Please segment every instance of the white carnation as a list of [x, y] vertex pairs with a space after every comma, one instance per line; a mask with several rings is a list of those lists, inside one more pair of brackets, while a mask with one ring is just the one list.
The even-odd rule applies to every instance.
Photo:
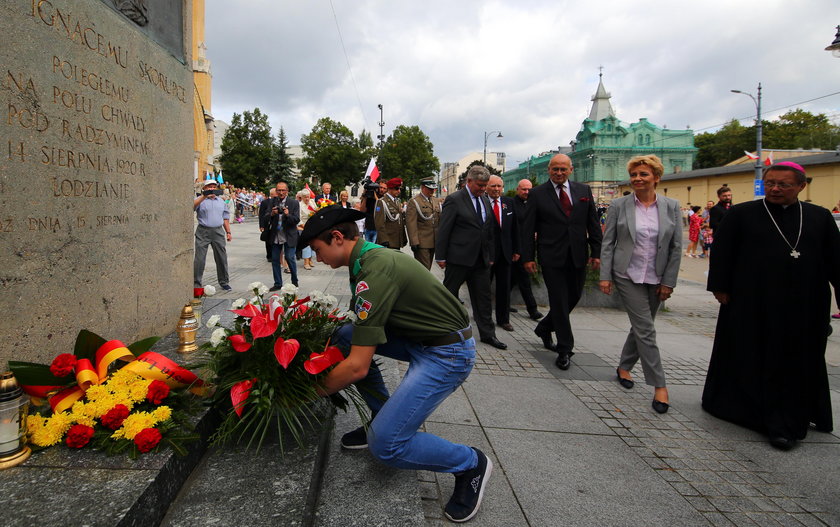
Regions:
[[218, 324], [220, 320], [220, 316], [218, 315], [213, 315], [207, 320], [206, 325], [208, 328], [212, 328]]
[[258, 305], [260, 302], [261, 304], [261, 297], [257, 296], [255, 296], [250, 299], [250, 303], [253, 305]]
[[257, 291], [259, 295], [263, 295], [269, 292], [269, 288], [266, 285], [262, 284], [261, 284]]
[[327, 306], [332, 306], [336, 305], [338, 301], [336, 297], [332, 295], [326, 295], [323, 300], [323, 303]]
[[324, 300], [326, 296], [322, 291], [318, 290], [314, 290], [310, 292], [310, 300], [314, 303], [323, 303]]
[[216, 328], [211, 335], [210, 342], [213, 347], [217, 347], [226, 337], [226, 330], [223, 328]]
[[204, 292], [205, 296], [211, 296], [215, 295], [216, 291], [215, 287], [211, 285], [205, 285], [203, 289], [204, 289]]
[[263, 283], [258, 281], [256, 282], [252, 282], [248, 287], [249, 290], [258, 290], [263, 287], [265, 287]]
[[347, 321], [351, 322], [355, 322], [357, 319], [357, 315], [352, 311], [348, 311], [343, 314]]
[[297, 295], [298, 289], [298, 287], [291, 283], [286, 283], [281, 287], [280, 292], [284, 294], [295, 295]]
[[235, 310], [240, 309], [245, 306], [246, 302], [247, 301], [243, 298], [239, 298], [239, 299], [234, 300], [231, 305], [231, 308]]

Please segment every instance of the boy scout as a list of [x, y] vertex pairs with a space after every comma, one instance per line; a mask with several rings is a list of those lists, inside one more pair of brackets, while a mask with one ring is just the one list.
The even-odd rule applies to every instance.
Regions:
[[[308, 220], [300, 238], [302, 246], [310, 245], [320, 261], [334, 268], [348, 266], [353, 297], [351, 307], [356, 314], [356, 321], [340, 328], [334, 343], [349, 345], [349, 355], [326, 376], [322, 387], [324, 395], [332, 394], [353, 383], [369, 379], [378, 387], [379, 397], [361, 390], [374, 416], [366, 435], [355, 431], [345, 435], [341, 443], [351, 448], [368, 447], [371, 453], [383, 463], [399, 468], [453, 473], [455, 478], [454, 492], [443, 512], [453, 522], [466, 522], [477, 513], [493, 464], [479, 449], [453, 443], [431, 434], [417, 432], [425, 420], [467, 377], [475, 363], [475, 345], [467, 313], [458, 301], [435, 277], [409, 256], [398, 251], [389, 251], [360, 237], [355, 221], [364, 217], [360, 211], [331, 206], [314, 213]], [[371, 364], [374, 353], [411, 363], [408, 372], [390, 398], [376, 370]], [[345, 441], [354, 439], [355, 443], [348, 446]]]
[[440, 199], [434, 196], [437, 185], [432, 177], [421, 180], [420, 192], [407, 202], [405, 218], [409, 242], [415, 258], [429, 270], [434, 259], [434, 252], [436, 231], [440, 222], [441, 206]]

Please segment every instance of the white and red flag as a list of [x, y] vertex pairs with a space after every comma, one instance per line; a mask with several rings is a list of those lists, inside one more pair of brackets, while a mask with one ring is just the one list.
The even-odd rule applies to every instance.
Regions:
[[768, 166], [772, 165], [774, 161], [773, 160], [772, 152], [770, 152], [764, 162], [764, 165]]
[[744, 152], [748, 158], [754, 160], [758, 159], [758, 155], [745, 151]]
[[307, 182], [305, 185], [305, 191], [306, 189], [309, 193], [311, 198], [313, 199], [317, 196], [316, 195], [311, 189], [308, 184]]
[[366, 171], [365, 178], [369, 178], [371, 182], [376, 182], [380, 175], [378, 168], [376, 165], [376, 158], [372, 158]]

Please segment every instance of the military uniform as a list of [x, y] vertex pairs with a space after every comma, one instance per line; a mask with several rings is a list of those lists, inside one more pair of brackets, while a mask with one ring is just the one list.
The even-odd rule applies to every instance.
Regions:
[[433, 261], [436, 231], [440, 221], [441, 203], [440, 199], [434, 196], [427, 197], [420, 192], [407, 203], [405, 215], [409, 244], [413, 251], [416, 259], [430, 270]]
[[377, 232], [377, 243], [386, 247], [398, 250], [405, 246], [407, 242], [405, 227], [405, 220], [400, 201], [387, 194], [377, 201], [374, 213], [374, 220]]

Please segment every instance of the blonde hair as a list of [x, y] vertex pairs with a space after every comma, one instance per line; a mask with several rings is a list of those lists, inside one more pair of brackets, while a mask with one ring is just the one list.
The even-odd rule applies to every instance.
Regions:
[[644, 155], [636, 156], [630, 159], [627, 164], [627, 169], [628, 173], [634, 169], [641, 165], [646, 165], [651, 168], [655, 177], [661, 178], [664, 172], [664, 166], [660, 159], [655, 155]]

